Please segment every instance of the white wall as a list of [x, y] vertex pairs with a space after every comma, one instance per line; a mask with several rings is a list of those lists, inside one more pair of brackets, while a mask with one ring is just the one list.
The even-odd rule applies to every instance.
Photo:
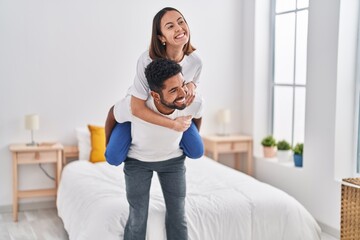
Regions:
[[[233, 113], [233, 125], [231, 130], [236, 132], [240, 131], [240, 105], [241, 93], [240, 89], [241, 77], [241, 7], [241, 2], [235, 0], [217, 1], [213, 0], [185, 1], [154, 1], [82, 0], [48, 1], [40, 0], [29, 1], [21, 0], [16, 1], [2, 0], [0, 4], [0, 185], [0, 207], [12, 205], [12, 179], [11, 156], [8, 150], [9, 143], [28, 142], [31, 134], [23, 128], [23, 119], [25, 114], [36, 113], [40, 114], [40, 130], [35, 132], [35, 141], [59, 141], [65, 144], [76, 144], [74, 128], [91, 123], [103, 124], [109, 107], [124, 95], [134, 76], [137, 57], [149, 46], [152, 18], [162, 7], [171, 6], [177, 8], [183, 13], [189, 24], [192, 34], [192, 42], [198, 49], [203, 59], [204, 66], [199, 90], [206, 100], [202, 133], [212, 133], [216, 131], [215, 112], [222, 107], [229, 107]], [[20, 189], [52, 186], [52, 182], [46, 178], [37, 166], [20, 167]], [[51, 172], [52, 165], [46, 167]]]
[[[339, 34], [338, 64], [337, 79], [337, 104], [335, 143], [336, 144], [335, 153], [335, 175], [337, 179], [345, 178], [353, 175], [356, 170], [356, 155], [357, 122], [356, 120], [359, 112], [353, 110], [359, 108], [358, 100], [354, 94], [348, 94], [351, 93], [355, 93], [356, 83], [354, 80], [360, 72], [356, 68], [356, 60], [359, 49], [357, 47], [358, 40], [359, 8], [360, 3], [356, 0], [348, 0], [346, 1], [341, 1], [340, 7]], [[348, 160], [353, 159], [353, 161]]]
[[[341, 196], [339, 178], [352, 176], [351, 168], [353, 164], [354, 154], [354, 111], [354, 88], [357, 21], [359, 5], [358, 0], [341, 1], [314, 0], [310, 1], [309, 12], [308, 63], [306, 101], [305, 139], [304, 152], [304, 168], [298, 168], [286, 166], [263, 159], [261, 149], [260, 141], [268, 132], [264, 122], [268, 115], [269, 94], [266, 89], [269, 79], [267, 74], [271, 69], [271, 64], [265, 64], [264, 59], [270, 59], [269, 51], [266, 45], [270, 42], [269, 29], [269, 12], [270, 2], [244, 0], [243, 11], [248, 12], [255, 12], [246, 22], [252, 23], [254, 27], [248, 26], [243, 31], [244, 58], [253, 60], [243, 71], [243, 92], [249, 91], [254, 94], [243, 94], [243, 100], [249, 108], [246, 112], [251, 113], [247, 119], [246, 126], [251, 127], [250, 131], [254, 137], [256, 161], [256, 177], [286, 191], [300, 201], [321, 224], [326, 230], [338, 235], [340, 227], [340, 200]], [[246, 110], [245, 106], [242, 110]]]

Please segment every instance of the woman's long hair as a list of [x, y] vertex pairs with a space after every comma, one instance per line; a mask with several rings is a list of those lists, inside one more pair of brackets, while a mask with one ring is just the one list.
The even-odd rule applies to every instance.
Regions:
[[[177, 11], [183, 18], [186, 24], [188, 24], [187, 23], [184, 17], [177, 9], [170, 7], [165, 7], [156, 14], [153, 19], [152, 31], [151, 44], [150, 42], [149, 54], [151, 59], [164, 58], [166, 58], [166, 45], [163, 45], [158, 36], [162, 36], [163, 35], [161, 31], [161, 20], [165, 13], [169, 11]], [[190, 30], [189, 28], [188, 37], [188, 41], [183, 48], [184, 54], [188, 55], [192, 53], [192, 52], [196, 50], [197, 49], [193, 47], [190, 42]]]

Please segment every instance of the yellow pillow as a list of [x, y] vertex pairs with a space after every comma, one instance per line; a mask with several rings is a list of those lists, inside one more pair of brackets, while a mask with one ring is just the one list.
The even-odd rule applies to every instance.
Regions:
[[91, 147], [90, 158], [90, 162], [96, 163], [97, 162], [102, 162], [106, 160], [105, 157], [106, 142], [105, 139], [105, 131], [104, 127], [95, 126], [91, 125], [87, 125], [90, 132]]

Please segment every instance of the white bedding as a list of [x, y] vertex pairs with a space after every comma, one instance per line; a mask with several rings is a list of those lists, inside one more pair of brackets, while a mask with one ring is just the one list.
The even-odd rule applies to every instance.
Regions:
[[[315, 220], [299, 202], [284, 192], [244, 174], [215, 162], [206, 157], [196, 160], [186, 159], [187, 174], [187, 189], [186, 212], [188, 224], [189, 240], [320, 240], [321, 231]], [[123, 239], [123, 231], [128, 215], [128, 204], [126, 200], [125, 186], [122, 166], [114, 167], [106, 163], [98, 163], [94, 164], [87, 161], [73, 161], [63, 169], [57, 200], [58, 214], [62, 219], [71, 240], [116, 240]], [[147, 229], [147, 240], [166, 240], [164, 223], [165, 207], [160, 186], [155, 173], [152, 181], [149, 214]]]

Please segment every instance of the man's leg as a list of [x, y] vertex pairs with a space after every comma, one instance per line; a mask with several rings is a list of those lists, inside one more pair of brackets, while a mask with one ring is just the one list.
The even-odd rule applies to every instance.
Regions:
[[186, 170], [184, 164], [185, 156], [181, 156], [183, 157], [176, 158], [166, 161], [164, 161], [162, 167], [157, 171], [159, 179], [162, 189], [165, 201], [166, 207], [166, 214], [165, 221], [167, 237], [168, 240], [187, 240], [188, 238], [187, 226], [185, 214], [186, 181], [185, 174]]
[[124, 171], [125, 177], [127, 198], [129, 205], [129, 217], [125, 227], [124, 236], [124, 240], [145, 240], [148, 214], [149, 198], [149, 193], [153, 171], [148, 169], [144, 166], [146, 163], [136, 160], [128, 158], [125, 162], [124, 167]]
[[198, 130], [193, 122], [192, 122], [190, 127], [184, 132], [180, 143], [180, 146], [183, 150], [185, 155], [190, 158], [194, 159], [199, 158], [204, 155], [204, 149], [203, 142], [200, 135]]
[[116, 123], [116, 124], [111, 133], [111, 134], [106, 150], [105, 154], [106, 160], [109, 164], [117, 166], [121, 164], [126, 158], [131, 144], [132, 139], [131, 136], [131, 122], [126, 122], [122, 123]]

